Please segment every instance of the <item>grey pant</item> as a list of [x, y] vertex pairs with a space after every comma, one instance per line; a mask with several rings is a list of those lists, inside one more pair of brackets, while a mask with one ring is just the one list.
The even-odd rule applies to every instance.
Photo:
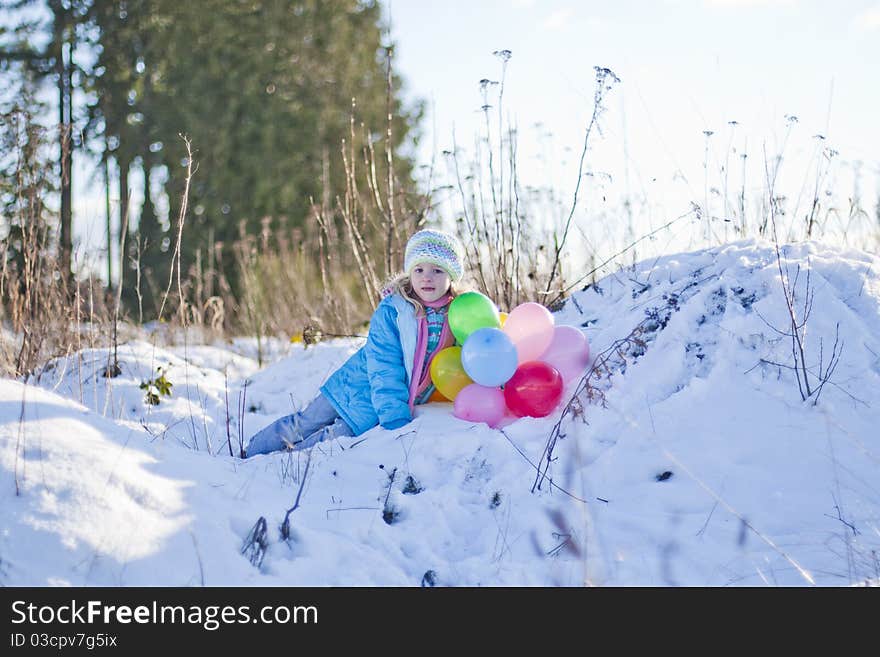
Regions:
[[319, 393], [304, 410], [278, 419], [260, 431], [252, 437], [246, 449], [246, 457], [282, 450], [299, 450], [308, 448], [319, 442], [343, 436], [353, 436], [353, 431], [339, 415], [323, 394]]

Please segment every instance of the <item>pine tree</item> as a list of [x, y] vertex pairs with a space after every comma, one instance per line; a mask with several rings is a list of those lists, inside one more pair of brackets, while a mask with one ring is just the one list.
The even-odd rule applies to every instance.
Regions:
[[[37, 78], [56, 84], [59, 133], [57, 176], [60, 188], [60, 250], [69, 272], [72, 230], [71, 159], [76, 135], [82, 130], [99, 165], [108, 172], [112, 163], [118, 168], [120, 219], [129, 215], [129, 242], [118, 249], [127, 268], [136, 252], [150, 285], [142, 285], [144, 314], [154, 316], [160, 301], [155, 297], [168, 281], [186, 170], [183, 134], [193, 142], [195, 167], [182, 246], [182, 273], [186, 275], [198, 252], [212, 254], [217, 243], [225, 245], [217, 268], [225, 272], [234, 294], [238, 288], [232, 245], [244, 234], [270, 234], [281, 226], [302, 227], [310, 218], [311, 198], [322, 204], [330, 221], [341, 222], [330, 207], [347, 193], [341, 151], [344, 140], [351, 166], [362, 166], [362, 148], [374, 147], [379, 179], [398, 194], [412, 189], [412, 163], [398, 152], [411, 137], [420, 110], [405, 110], [400, 99], [400, 80], [386, 68], [392, 45], [384, 41], [379, 2], [355, 0], [201, 0], [197, 3], [157, 0], [0, 0], [0, 8], [38, 8], [45, 19], [36, 28], [23, 19], [16, 32], [41, 31], [47, 46], [35, 49], [38, 39], [22, 37], [14, 50], [4, 38], [0, 61], [21, 60]], [[129, 211], [130, 180], [140, 172], [142, 202]], [[74, 86], [85, 92], [89, 102], [74, 115]], [[134, 304], [134, 276], [126, 276], [125, 297]], [[390, 201], [383, 212], [399, 212]]]
[[[45, 4], [32, 0], [7, 0], [0, 3], [0, 9], [20, 19], [10, 31], [11, 41], [0, 46], [0, 61], [20, 63], [22, 75], [39, 81], [52, 79], [57, 90], [58, 168], [57, 173], [60, 189], [60, 228], [59, 232], [60, 270], [63, 284], [67, 285], [71, 272], [72, 238], [72, 170], [73, 152], [77, 145], [73, 98], [75, 78], [78, 71], [75, 61], [76, 48], [80, 38], [79, 29], [89, 12], [90, 4], [87, 0], [46, 0]], [[40, 32], [48, 38], [42, 48], [35, 47], [36, 37]], [[41, 20], [40, 9], [45, 18]]]
[[[345, 191], [345, 177], [339, 152], [344, 139], [350, 142], [351, 99], [355, 99], [358, 155], [362, 144], [361, 123], [378, 139], [378, 158], [383, 161], [388, 97], [379, 5], [351, 0], [312, 0], [300, 2], [236, 2], [207, 0], [197, 3], [157, 0], [126, 3], [129, 14], [143, 12], [137, 23], [138, 64], [142, 71], [132, 79], [135, 123], [142, 167], [163, 167], [168, 176], [163, 186], [170, 207], [164, 222], [153, 221], [148, 204], [141, 215], [138, 231], [144, 249], [140, 261], [163, 288], [176, 235], [175, 227], [184, 186], [185, 153], [180, 134], [188, 135], [195, 148], [196, 171], [190, 193], [186, 235], [182, 248], [184, 273], [197, 252], [212, 249], [209, 238], [226, 246], [221, 267], [236, 288], [232, 247], [242, 232], [257, 234], [263, 226], [302, 225], [309, 215], [310, 199], [335, 198]], [[394, 118], [392, 150], [406, 141], [413, 118], [406, 115], [398, 98], [400, 81], [393, 77], [390, 112]], [[409, 184], [411, 162], [397, 156], [396, 175]], [[329, 177], [323, 179], [329, 162]]]

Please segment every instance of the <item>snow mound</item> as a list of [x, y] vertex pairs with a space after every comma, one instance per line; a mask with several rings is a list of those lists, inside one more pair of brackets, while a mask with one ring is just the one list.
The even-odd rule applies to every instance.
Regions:
[[848, 584], [877, 576], [876, 549], [880, 543], [880, 441], [876, 429], [880, 416], [880, 258], [854, 250], [844, 251], [810, 243], [782, 249], [783, 269], [796, 285], [797, 301], [803, 311], [808, 270], [813, 297], [806, 335], [807, 366], [812, 376], [828, 366], [835, 338], [842, 347], [840, 360], [817, 405], [802, 401], [793, 369], [790, 329], [774, 248], [749, 241], [700, 252], [660, 258], [613, 274], [573, 296], [556, 318], [559, 322], [582, 325], [596, 354], [641, 323], [640, 342], [621, 358], [613, 359], [611, 382], [605, 393], [606, 408], [587, 407], [587, 425], [571, 430], [560, 464], [576, 462], [587, 499], [603, 498], [594, 515], [608, 570], [607, 582], [617, 584], [670, 585]]
[[[802, 312], [808, 285], [813, 298], [806, 333], [805, 360], [815, 393], [804, 402], [798, 389], [776, 254], [771, 245], [749, 241], [646, 261], [611, 274], [573, 295], [556, 315], [556, 323], [579, 326], [588, 337], [597, 368], [580, 403], [542, 419], [522, 418], [499, 430], [455, 419], [450, 403], [421, 406], [413, 423], [396, 432], [376, 428], [361, 436], [319, 445], [308, 453], [282, 453], [241, 460], [233, 456], [255, 431], [308, 402], [326, 377], [363, 343], [355, 339], [285, 347], [288, 355], [259, 371], [251, 344], [160, 348], [143, 341], [119, 346], [119, 375], [106, 378], [107, 349], [88, 350], [48, 364], [29, 384], [0, 380], [0, 585], [501, 585], [868, 585], [880, 576], [880, 437], [880, 257], [808, 243], [783, 248], [783, 270], [791, 276]], [[162, 374], [173, 386], [152, 405], [143, 386]], [[278, 529], [302, 486], [300, 506], [290, 514], [292, 534], [284, 541]], [[266, 520], [265, 540], [244, 550], [260, 517]], [[815, 391], [833, 356], [840, 356], [826, 385]], [[539, 479], [553, 435], [548, 477]]]

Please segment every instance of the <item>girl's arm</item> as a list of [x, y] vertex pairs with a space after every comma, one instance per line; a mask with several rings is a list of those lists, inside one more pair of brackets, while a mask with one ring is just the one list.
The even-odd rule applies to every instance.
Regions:
[[380, 425], [387, 429], [397, 429], [412, 420], [409, 405], [409, 390], [406, 380], [406, 372], [398, 328], [394, 317], [395, 311], [389, 304], [380, 304], [371, 320], [366, 348], [366, 358], [372, 404], [378, 416]]

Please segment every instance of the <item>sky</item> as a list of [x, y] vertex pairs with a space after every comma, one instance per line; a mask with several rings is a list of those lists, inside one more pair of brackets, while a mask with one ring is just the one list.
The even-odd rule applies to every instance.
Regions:
[[[640, 198], [649, 209], [643, 231], [688, 209], [691, 200], [711, 206], [709, 212], [724, 215], [718, 199], [707, 192], [725, 185], [736, 190], [744, 182], [737, 156], [748, 153], [745, 187], [759, 193], [764, 183], [763, 160], [784, 153], [778, 186], [791, 196], [801, 195], [815, 177], [823, 147], [836, 151], [833, 169], [824, 181], [842, 199], [853, 194], [855, 166], [859, 171], [859, 192], [867, 209], [875, 207], [880, 173], [880, 86], [875, 64], [880, 60], [880, 0], [671, 0], [610, 2], [550, 0], [449, 0], [442, 2], [387, 0], [383, 3], [396, 47], [394, 65], [405, 82], [405, 98], [428, 103], [418, 155], [422, 164], [436, 163], [435, 184], [443, 184], [443, 150], [452, 150], [453, 128], [460, 148], [467, 148], [485, 129], [479, 80], [501, 81], [502, 64], [493, 51], [511, 50], [504, 78], [503, 121], [517, 127], [521, 184], [556, 188], [568, 206], [578, 175], [578, 163], [593, 105], [596, 66], [610, 68], [621, 80], [606, 95], [598, 130], [592, 133], [585, 171], [598, 173], [583, 190], [578, 211], [614, 212], [622, 198]], [[78, 215], [76, 233], [82, 243], [103, 243], [103, 194], [79, 194]], [[491, 129], [497, 131], [497, 95], [489, 99]]]
[[[429, 105], [422, 159], [429, 162], [432, 150], [451, 149], [453, 125], [460, 145], [481, 128], [479, 79], [500, 80], [502, 62], [491, 53], [504, 48], [513, 52], [505, 74], [504, 114], [519, 127], [522, 177], [568, 189], [577, 181], [577, 163], [593, 104], [594, 66], [609, 67], [621, 80], [606, 97], [601, 136], [594, 134], [587, 166], [609, 174], [622, 193], [640, 194], [675, 206], [704, 198], [707, 130], [713, 132], [708, 151], [710, 177], [717, 177], [728, 149], [747, 152], [756, 168], [766, 147], [769, 156], [781, 150], [787, 127], [786, 114], [798, 117], [784, 151], [789, 160], [782, 172], [800, 183], [814, 154], [817, 133], [827, 137], [822, 144], [837, 151], [844, 170], [861, 160], [865, 194], [876, 181], [880, 159], [880, 85], [875, 67], [880, 58], [880, 1], [825, 2], [801, 0], [660, 0], [653, 2], [568, 2], [564, 0], [451, 1], [442, 3], [388, 0], [398, 71], [406, 80], [409, 94], [425, 98]], [[550, 166], [539, 166], [533, 155], [542, 152], [534, 124], [553, 134]], [[748, 185], [761, 187], [762, 177], [758, 167]]]

